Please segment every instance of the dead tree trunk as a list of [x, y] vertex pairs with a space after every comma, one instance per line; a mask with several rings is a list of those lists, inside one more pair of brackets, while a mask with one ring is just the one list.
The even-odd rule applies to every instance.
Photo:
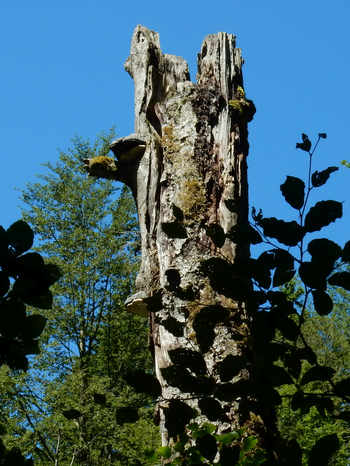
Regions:
[[[135, 134], [111, 145], [118, 161], [102, 161], [114, 178], [126, 182], [132, 189], [137, 203], [142, 243], [142, 261], [136, 284], [138, 292], [127, 300], [130, 311], [149, 315], [156, 374], [163, 390], [159, 405], [160, 423], [163, 445], [167, 444], [180, 433], [191, 418], [203, 423], [207, 421], [217, 424], [219, 433], [243, 427], [248, 434], [258, 436], [262, 445], [267, 446], [274, 434], [274, 422], [267, 409], [263, 409], [256, 393], [250, 389], [254, 373], [254, 357], [251, 342], [251, 320], [247, 305], [251, 285], [245, 273], [249, 259], [248, 193], [246, 158], [248, 154], [247, 125], [255, 111], [253, 103], [245, 98], [243, 87], [241, 51], [235, 47], [235, 38], [232, 34], [220, 33], [207, 36], [198, 55], [197, 83], [191, 83], [187, 64], [183, 58], [161, 53], [158, 34], [138, 25], [133, 35], [130, 56], [124, 66], [135, 82]], [[90, 163], [90, 173], [94, 174]]]

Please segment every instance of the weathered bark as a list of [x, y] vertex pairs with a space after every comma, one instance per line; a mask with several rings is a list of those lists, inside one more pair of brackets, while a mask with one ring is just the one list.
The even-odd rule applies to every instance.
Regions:
[[[162, 394], [159, 404], [160, 423], [163, 444], [168, 444], [193, 414], [185, 406], [195, 408], [199, 422], [209, 421], [218, 424], [218, 433], [244, 426], [248, 434], [257, 435], [266, 447], [268, 440], [267, 429], [274, 430], [273, 421], [265, 419], [262, 410], [256, 410], [257, 395], [249, 390], [254, 365], [250, 334], [250, 319], [247, 307], [250, 285], [243, 272], [249, 258], [248, 225], [248, 192], [246, 159], [248, 154], [247, 125], [255, 111], [253, 103], [244, 99], [241, 51], [235, 47], [235, 38], [232, 34], [220, 33], [207, 36], [198, 55], [197, 84], [190, 81], [187, 63], [182, 58], [161, 53], [158, 34], [138, 25], [133, 35], [130, 56], [124, 66], [135, 82], [135, 136], [146, 143], [145, 152], [118, 166], [116, 178], [131, 185], [137, 203], [142, 243], [142, 261], [136, 284], [137, 293], [129, 298], [127, 303], [131, 311], [150, 315], [152, 343], [157, 377], [162, 387]], [[122, 155], [115, 150], [118, 159]]]

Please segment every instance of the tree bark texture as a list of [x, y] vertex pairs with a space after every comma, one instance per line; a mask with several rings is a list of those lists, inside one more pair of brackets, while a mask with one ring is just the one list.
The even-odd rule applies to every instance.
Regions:
[[136, 284], [137, 293], [127, 300], [128, 310], [150, 316], [152, 349], [154, 353], [156, 374], [162, 389], [159, 405], [160, 427], [164, 446], [175, 439], [190, 419], [217, 424], [219, 433], [243, 427], [248, 435], [257, 435], [266, 446], [266, 422], [262, 412], [256, 409], [257, 397], [247, 389], [252, 378], [253, 364], [250, 333], [251, 321], [247, 307], [250, 285], [244, 274], [244, 266], [249, 262], [247, 157], [248, 153], [247, 126], [255, 111], [253, 103], [244, 99], [241, 50], [235, 47], [235, 36], [227, 33], [212, 34], [205, 38], [198, 56], [197, 83], [191, 83], [187, 64], [183, 58], [161, 53], [158, 34], [142, 26], [137, 26], [132, 37], [131, 52], [125, 66], [135, 83], [135, 133], [131, 139], [144, 142], [143, 150], [126, 162], [116, 148], [115, 154], [120, 161], [115, 178], [124, 181], [132, 188], [137, 203], [142, 245], [142, 261]]

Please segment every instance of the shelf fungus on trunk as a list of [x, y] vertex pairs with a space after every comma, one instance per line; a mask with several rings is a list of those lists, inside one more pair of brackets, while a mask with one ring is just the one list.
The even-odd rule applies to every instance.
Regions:
[[137, 135], [133, 133], [128, 136], [120, 138], [116, 140], [111, 143], [110, 148], [114, 154], [117, 158], [119, 163], [132, 163], [141, 158], [145, 151], [146, 142], [137, 137]]
[[162, 390], [158, 405], [163, 446], [173, 443], [191, 419], [201, 424], [209, 421], [215, 424], [217, 434], [243, 428], [247, 435], [257, 435], [261, 445], [266, 445], [275, 432], [273, 413], [254, 388], [254, 360], [251, 345], [252, 318], [248, 304], [251, 284], [243, 270], [249, 259], [249, 235], [231, 234], [249, 230], [247, 169], [248, 143], [248, 124], [255, 112], [254, 103], [244, 97], [241, 50], [235, 47], [235, 35], [224, 33], [210, 34], [205, 38], [198, 56], [197, 82], [191, 82], [187, 62], [183, 58], [161, 52], [158, 33], [139, 25], [134, 31], [130, 55], [125, 65], [135, 84], [135, 133], [112, 143], [111, 148], [115, 155], [115, 178], [131, 187], [137, 206], [141, 240], [141, 263], [135, 286], [135, 293], [125, 303], [130, 311], [149, 316], [152, 352], [154, 356], [156, 375]]
[[90, 176], [94, 176], [98, 178], [110, 179], [123, 182], [130, 187], [135, 197], [137, 188], [136, 183], [136, 178], [139, 162], [145, 152], [146, 142], [133, 133], [128, 136], [123, 137], [111, 142], [110, 149], [114, 154], [116, 158], [105, 156], [99, 156], [89, 159], [84, 159], [83, 162]]
[[93, 176], [97, 178], [116, 179], [117, 170], [117, 166], [114, 158], [106, 156], [95, 156], [97, 157], [83, 159], [84, 167], [88, 172], [89, 176]]

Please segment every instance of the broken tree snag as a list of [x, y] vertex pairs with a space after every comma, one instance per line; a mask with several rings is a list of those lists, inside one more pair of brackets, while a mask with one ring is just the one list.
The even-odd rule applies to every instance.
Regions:
[[222, 33], [206, 36], [198, 57], [197, 85], [190, 80], [187, 64], [183, 58], [161, 53], [158, 34], [138, 25], [133, 34], [130, 56], [124, 66], [135, 82], [135, 133], [132, 138], [144, 142], [144, 150], [131, 167], [135, 171], [131, 178], [138, 211], [142, 246], [142, 261], [136, 284], [136, 293], [125, 302], [131, 311], [150, 316], [156, 374], [163, 392], [158, 404], [163, 445], [172, 442], [192, 418], [201, 423], [208, 421], [217, 424], [217, 433], [244, 427], [248, 435], [257, 435], [263, 443], [266, 429], [260, 413], [255, 409], [256, 399], [251, 383], [251, 350], [248, 345], [250, 323], [246, 303], [251, 287], [242, 267], [249, 259], [248, 226], [248, 194], [246, 158], [248, 154], [247, 125], [255, 111], [254, 104], [245, 98], [242, 77], [242, 60], [240, 50], [235, 48], [235, 36]]

